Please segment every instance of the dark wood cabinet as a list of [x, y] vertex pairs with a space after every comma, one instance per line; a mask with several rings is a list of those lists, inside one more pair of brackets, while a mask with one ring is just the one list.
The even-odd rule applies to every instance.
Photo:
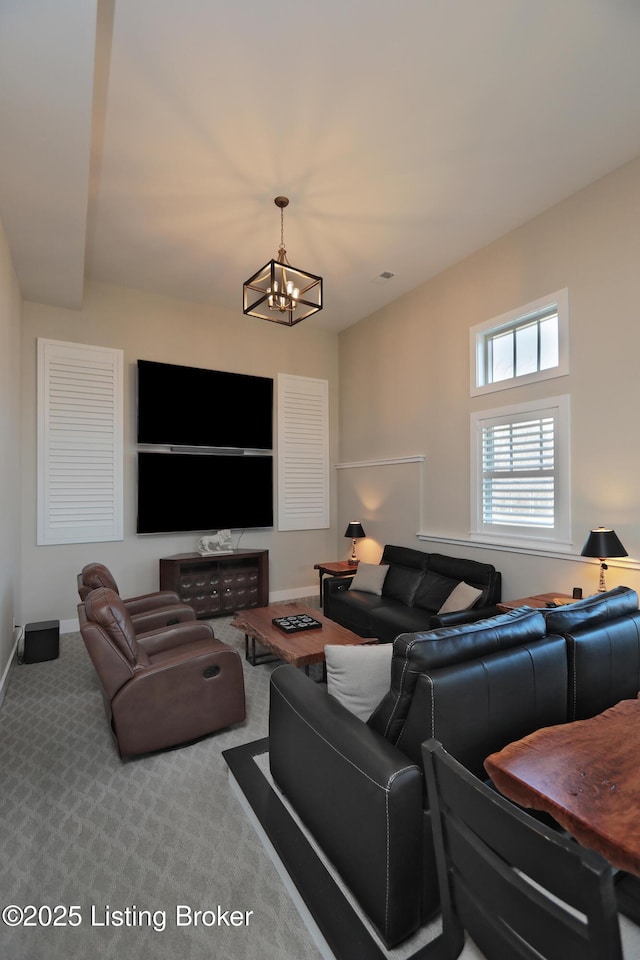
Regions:
[[160, 589], [174, 590], [183, 602], [190, 604], [194, 609], [198, 618], [203, 619], [232, 613], [236, 610], [267, 606], [269, 597], [268, 550], [239, 550], [229, 554], [203, 556], [197, 553], [180, 554], [160, 559]]

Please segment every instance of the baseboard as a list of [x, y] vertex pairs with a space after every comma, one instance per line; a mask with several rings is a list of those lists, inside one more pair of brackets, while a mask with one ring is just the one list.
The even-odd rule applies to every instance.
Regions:
[[269, 592], [269, 603], [284, 602], [291, 600], [296, 600], [313, 596], [318, 596], [320, 591], [316, 582], [314, 585], [299, 588], [289, 589], [281, 591]]
[[2, 705], [8, 683], [9, 674], [12, 667], [16, 661], [16, 653], [19, 641], [22, 635], [22, 627], [14, 627], [14, 640], [10, 655], [9, 657], [0, 682], [0, 708]]

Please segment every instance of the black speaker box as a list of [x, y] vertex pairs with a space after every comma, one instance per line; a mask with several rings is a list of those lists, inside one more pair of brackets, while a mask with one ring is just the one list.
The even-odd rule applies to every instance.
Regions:
[[56, 659], [59, 655], [59, 620], [53, 620], [27, 624], [25, 629], [23, 663], [33, 663]]

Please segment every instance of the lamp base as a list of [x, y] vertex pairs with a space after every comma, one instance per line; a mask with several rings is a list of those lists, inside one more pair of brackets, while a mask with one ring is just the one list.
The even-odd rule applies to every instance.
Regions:
[[605, 572], [608, 568], [606, 564], [601, 560], [600, 574], [599, 578], [598, 593], [603, 593], [607, 591], [605, 579]]

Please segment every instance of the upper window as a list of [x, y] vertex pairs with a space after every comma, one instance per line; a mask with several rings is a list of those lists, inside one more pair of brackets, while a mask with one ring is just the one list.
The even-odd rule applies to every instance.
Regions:
[[568, 374], [568, 291], [564, 289], [513, 311], [471, 328], [471, 396]]
[[473, 532], [503, 539], [529, 537], [566, 543], [570, 536], [569, 425], [569, 397], [563, 396], [536, 403], [529, 403], [471, 414], [471, 455], [472, 477], [471, 523]]

